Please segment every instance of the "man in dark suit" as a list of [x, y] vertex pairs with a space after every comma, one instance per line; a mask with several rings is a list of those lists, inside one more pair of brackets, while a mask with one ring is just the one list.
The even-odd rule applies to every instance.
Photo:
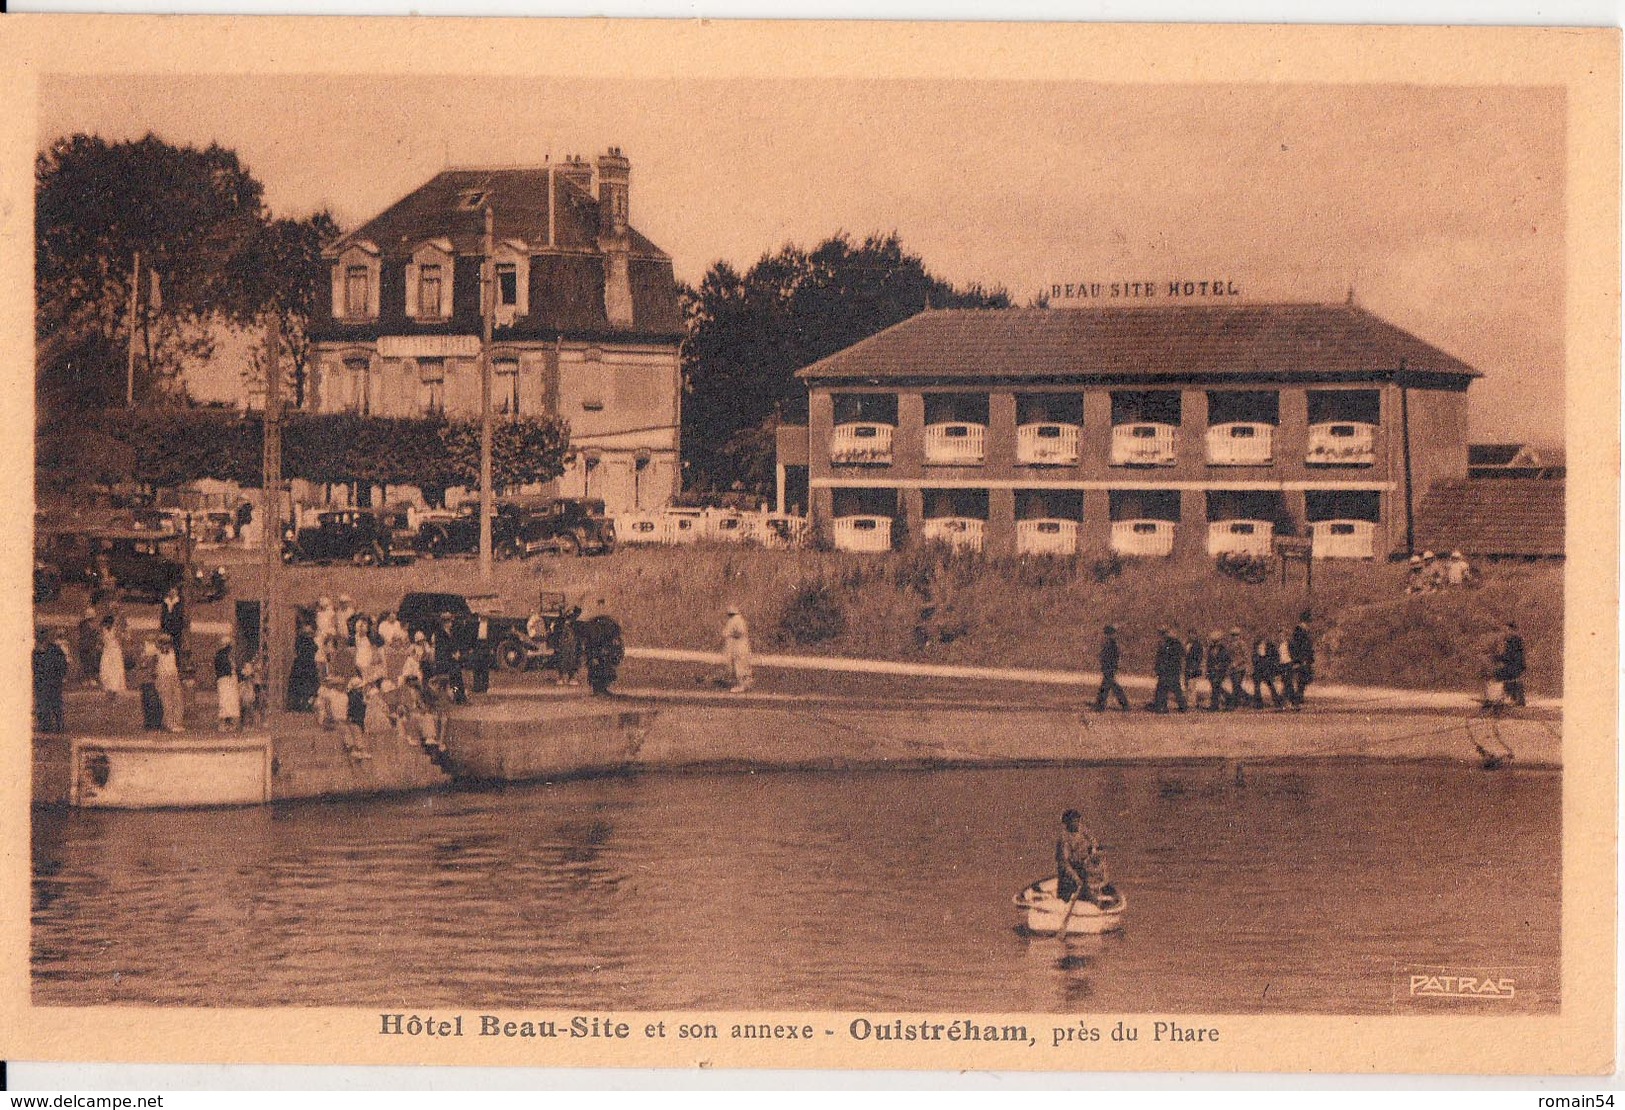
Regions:
[[1104, 631], [1099, 657], [1099, 666], [1102, 681], [1093, 707], [1097, 712], [1105, 710], [1108, 698], [1114, 696], [1121, 709], [1127, 710], [1130, 706], [1126, 695], [1117, 680], [1121, 651], [1116, 637], [1117, 629], [1112, 625], [1106, 625]]
[[1312, 616], [1311, 612], [1303, 611], [1288, 640], [1289, 669], [1286, 680], [1286, 695], [1292, 708], [1299, 711], [1303, 707], [1307, 686], [1313, 681], [1315, 658], [1313, 639], [1309, 626]]
[[1159, 628], [1160, 639], [1155, 659], [1156, 687], [1152, 703], [1148, 707], [1152, 712], [1167, 713], [1170, 695], [1176, 700], [1180, 712], [1188, 711], [1188, 704], [1183, 685], [1186, 655], [1184, 645], [1167, 627]]

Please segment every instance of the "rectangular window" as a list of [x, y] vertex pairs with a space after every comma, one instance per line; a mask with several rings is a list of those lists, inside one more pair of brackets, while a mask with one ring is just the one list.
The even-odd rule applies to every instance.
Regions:
[[519, 373], [519, 363], [515, 360], [499, 360], [494, 361], [493, 392], [494, 409], [499, 415], [515, 417], [520, 416]]
[[344, 297], [344, 310], [347, 318], [362, 318], [368, 315], [369, 302], [368, 273], [367, 266], [351, 266], [346, 269]]
[[445, 364], [443, 359], [418, 359], [420, 380], [419, 403], [420, 411], [427, 415], [443, 414], [445, 407]]
[[498, 291], [498, 304], [502, 306], [517, 306], [518, 280], [517, 265], [512, 263], [499, 263], [496, 267], [496, 276]]
[[442, 316], [441, 291], [442, 286], [441, 275], [442, 268], [437, 263], [419, 266], [419, 286], [418, 313], [420, 317], [436, 318]]
[[346, 359], [344, 363], [349, 381], [349, 398], [347, 407], [350, 411], [370, 416], [370, 362], [365, 359]]

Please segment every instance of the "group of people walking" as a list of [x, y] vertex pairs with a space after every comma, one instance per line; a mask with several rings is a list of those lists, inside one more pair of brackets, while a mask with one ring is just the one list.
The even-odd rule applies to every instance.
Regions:
[[[1240, 628], [1233, 627], [1226, 633], [1214, 630], [1204, 639], [1194, 631], [1183, 634], [1161, 626], [1153, 666], [1157, 686], [1146, 710], [1165, 714], [1174, 706], [1182, 713], [1192, 708], [1220, 711], [1271, 706], [1276, 710], [1302, 709], [1308, 687], [1314, 679], [1315, 649], [1311, 628], [1312, 614], [1305, 610], [1290, 633], [1262, 634], [1247, 642]], [[1113, 699], [1122, 710], [1130, 709], [1129, 699], [1117, 679], [1123, 657], [1116, 626], [1106, 625], [1098, 657], [1101, 682], [1094, 704], [1095, 711], [1104, 711]]]
[[1406, 594], [1428, 593], [1450, 588], [1472, 587], [1479, 585], [1479, 575], [1461, 551], [1457, 550], [1442, 558], [1431, 551], [1426, 551], [1420, 555], [1412, 555], [1409, 560], [1406, 587]]

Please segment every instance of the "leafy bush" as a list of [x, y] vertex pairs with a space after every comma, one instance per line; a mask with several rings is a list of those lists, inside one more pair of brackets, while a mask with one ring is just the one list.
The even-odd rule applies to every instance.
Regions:
[[827, 642], [838, 638], [845, 633], [847, 625], [845, 612], [841, 602], [829, 586], [822, 582], [803, 584], [793, 596], [780, 620], [779, 639], [804, 646]]

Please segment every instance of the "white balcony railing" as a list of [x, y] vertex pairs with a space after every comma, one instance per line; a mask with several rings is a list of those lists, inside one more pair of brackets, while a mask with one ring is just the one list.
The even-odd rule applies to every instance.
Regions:
[[1273, 522], [1258, 520], [1226, 520], [1209, 523], [1207, 547], [1209, 556], [1236, 555], [1263, 557], [1272, 554]]
[[1174, 522], [1160, 519], [1131, 519], [1112, 522], [1110, 544], [1111, 550], [1121, 555], [1132, 556], [1165, 557], [1172, 554], [1176, 526]]
[[1310, 522], [1314, 558], [1373, 558], [1374, 554], [1375, 525], [1372, 521], [1353, 519], [1335, 519]]
[[1024, 465], [1075, 465], [1079, 459], [1080, 428], [1076, 425], [1060, 423], [1034, 423], [1020, 425], [1017, 430], [1017, 463]]
[[981, 551], [983, 545], [985, 522], [979, 518], [963, 517], [939, 517], [924, 519], [921, 532], [926, 542], [946, 543], [956, 550]]
[[1176, 463], [1176, 443], [1177, 429], [1174, 425], [1144, 422], [1117, 425], [1112, 428], [1111, 465], [1142, 466], [1170, 466]]
[[947, 465], [979, 465], [983, 462], [986, 433], [985, 425], [963, 422], [947, 422], [927, 425], [924, 430], [924, 460], [926, 464]]
[[836, 518], [833, 523], [834, 542], [837, 550], [856, 552], [882, 552], [892, 550], [892, 521], [890, 517], [878, 516], [855, 515]]
[[1207, 432], [1207, 457], [1209, 465], [1224, 466], [1250, 466], [1269, 465], [1272, 461], [1274, 426], [1261, 422], [1231, 422], [1211, 426]]
[[856, 465], [884, 465], [892, 462], [893, 427], [888, 424], [869, 422], [854, 422], [836, 425], [833, 430], [830, 446], [830, 460], [833, 464]]
[[1017, 555], [1034, 556], [1058, 555], [1067, 556], [1075, 554], [1080, 523], [1074, 520], [1051, 518], [1037, 518], [1018, 521], [1016, 527]]
[[1329, 422], [1310, 425], [1306, 461], [1310, 465], [1343, 466], [1369, 466], [1376, 462], [1377, 427], [1371, 424], [1356, 422]]

